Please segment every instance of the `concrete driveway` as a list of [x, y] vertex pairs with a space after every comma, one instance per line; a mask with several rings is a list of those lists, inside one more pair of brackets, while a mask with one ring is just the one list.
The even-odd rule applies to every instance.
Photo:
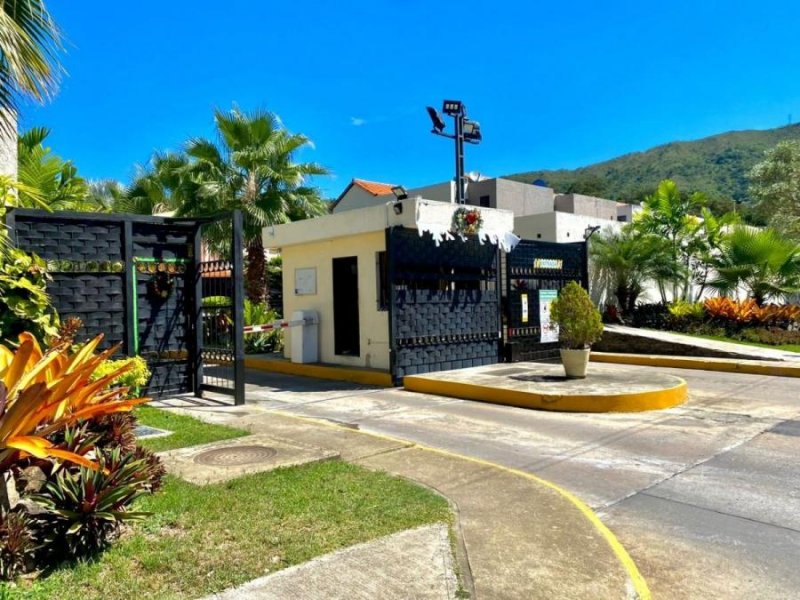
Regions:
[[[570, 490], [592, 506], [626, 546], [647, 580], [655, 598], [799, 598], [800, 590], [800, 379], [668, 369], [657, 370], [682, 376], [689, 383], [690, 401], [681, 407], [658, 412], [615, 414], [575, 414], [542, 412], [391, 390], [370, 389], [347, 384], [255, 372], [249, 373], [247, 400], [266, 408], [325, 419], [372, 432], [395, 436], [535, 473]], [[650, 367], [627, 367], [648, 371]]]

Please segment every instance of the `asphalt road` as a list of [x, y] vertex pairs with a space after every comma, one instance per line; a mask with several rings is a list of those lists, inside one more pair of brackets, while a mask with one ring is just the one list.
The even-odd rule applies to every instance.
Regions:
[[[655, 598], [681, 599], [742, 598], [754, 599], [800, 598], [800, 379], [668, 369], [658, 370], [682, 376], [689, 383], [690, 399], [686, 405], [663, 411], [621, 414], [574, 414], [542, 412], [393, 390], [377, 390], [341, 383], [254, 372], [248, 373], [247, 401], [272, 409], [330, 420], [367, 431], [395, 436], [529, 471], [567, 488], [593, 507], [629, 550], [649, 584]], [[649, 367], [624, 367], [649, 373]]]

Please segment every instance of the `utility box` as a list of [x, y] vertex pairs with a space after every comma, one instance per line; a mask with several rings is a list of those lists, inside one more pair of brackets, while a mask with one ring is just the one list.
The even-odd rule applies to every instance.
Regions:
[[315, 363], [319, 361], [319, 317], [317, 312], [312, 310], [303, 310], [292, 313], [290, 330], [291, 340], [291, 362], [296, 363]]

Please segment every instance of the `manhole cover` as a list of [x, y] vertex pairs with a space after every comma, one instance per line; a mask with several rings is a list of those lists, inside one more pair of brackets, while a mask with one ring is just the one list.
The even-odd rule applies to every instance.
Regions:
[[277, 449], [265, 446], [252, 445], [248, 446], [237, 446], [215, 449], [204, 452], [194, 457], [194, 462], [200, 464], [212, 466], [239, 466], [266, 462], [273, 458], [277, 453]]

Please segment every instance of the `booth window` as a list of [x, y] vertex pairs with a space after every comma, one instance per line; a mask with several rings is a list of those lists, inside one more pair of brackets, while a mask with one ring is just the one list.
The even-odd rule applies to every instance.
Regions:
[[376, 253], [376, 270], [377, 292], [377, 309], [380, 311], [387, 311], [389, 307], [389, 290], [387, 253], [384, 251]]

